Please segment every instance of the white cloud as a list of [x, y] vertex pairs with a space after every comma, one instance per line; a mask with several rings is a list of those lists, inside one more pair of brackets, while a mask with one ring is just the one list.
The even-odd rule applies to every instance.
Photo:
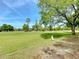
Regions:
[[[2, 14], [0, 14], [0, 16], [3, 16], [3, 17], [0, 17], [1, 19], [5, 19], [3, 17], [6, 17], [6, 15], [9, 15], [13, 11], [18, 14], [18, 15], [23, 16], [21, 12], [19, 12], [19, 10], [17, 10], [16, 8], [22, 7], [23, 6], [26, 5], [27, 8], [27, 5], [25, 4], [34, 3], [37, 4], [38, 0], [1, 0], [1, 2], [5, 5], [5, 8], [8, 8], [8, 10], [6, 10]], [[6, 6], [8, 6], [6, 7]]]
[[[11, 11], [13, 11], [17, 13], [18, 15], [23, 16], [19, 11], [20, 10], [15, 9], [18, 8], [27, 4], [27, 3], [31, 3], [32, 2], [36, 3], [37, 0], [4, 0], [0, 1], [5, 5], [8, 6], [4, 8], [9, 8], [9, 11], [7, 13], [6, 9], [4, 13], [3, 11], [3, 15], [6, 15], [11, 13]], [[26, 5], [26, 7], [27, 7], [27, 6]]]

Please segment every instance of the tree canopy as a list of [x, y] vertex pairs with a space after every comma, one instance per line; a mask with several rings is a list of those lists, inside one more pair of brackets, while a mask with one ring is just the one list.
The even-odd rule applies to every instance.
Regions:
[[[39, 7], [42, 9], [40, 11], [41, 15], [41, 19], [45, 21], [50, 20], [51, 20], [52, 17], [54, 16], [54, 17], [58, 16], [58, 17], [62, 16], [63, 20], [66, 20], [69, 24], [71, 26], [72, 34], [75, 34], [75, 28], [77, 25], [77, 20], [79, 17], [79, 2], [78, 4], [79, 1], [77, 0], [39, 0]], [[53, 20], [53, 19], [52, 18], [52, 20]]]

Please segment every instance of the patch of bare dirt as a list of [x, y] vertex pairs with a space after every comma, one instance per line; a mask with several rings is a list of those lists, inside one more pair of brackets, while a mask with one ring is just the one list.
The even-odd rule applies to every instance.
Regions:
[[37, 54], [37, 55], [32, 58], [35, 59], [79, 59], [79, 37], [77, 36], [73, 36], [65, 39], [61, 42], [56, 42], [51, 45], [51, 46], [41, 49]]

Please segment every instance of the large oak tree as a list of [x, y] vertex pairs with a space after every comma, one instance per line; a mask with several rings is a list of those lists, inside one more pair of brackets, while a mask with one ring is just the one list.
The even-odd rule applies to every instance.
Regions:
[[65, 19], [62, 20], [66, 21], [68, 21], [66, 22], [70, 25], [72, 32], [72, 34], [75, 35], [75, 29], [77, 25], [77, 23], [79, 16], [79, 6], [78, 2], [79, 2], [78, 0], [39, 0], [39, 6], [41, 10], [40, 11], [41, 15], [41, 19], [44, 20], [49, 20], [53, 17], [51, 16], [56, 16], [60, 17], [60, 16]]

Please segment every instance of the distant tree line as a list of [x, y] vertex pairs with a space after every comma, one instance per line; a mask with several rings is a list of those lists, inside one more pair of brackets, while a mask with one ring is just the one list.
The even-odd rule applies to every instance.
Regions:
[[14, 27], [12, 25], [4, 24], [0, 27], [0, 31], [14, 31]]
[[[30, 23], [31, 19], [30, 18], [26, 18], [26, 20], [22, 27], [23, 28], [15, 28], [11, 25], [7, 24], [2, 24], [4, 25], [0, 26], [0, 31], [8, 31], [6, 32], [11, 31], [22, 31], [26, 32], [31, 31], [52, 31], [65, 30], [71, 30], [71, 27], [69, 23], [64, 24], [62, 23], [64, 25], [59, 24], [62, 22], [58, 21], [53, 22], [53, 23], [52, 25], [52, 21], [48, 22], [45, 20], [36, 20], [34, 26], [33, 24], [30, 28]], [[79, 28], [79, 22], [77, 22], [78, 26], [77, 25], [76, 30], [78, 30]]]
[[[30, 28], [30, 25], [29, 25], [31, 20], [30, 18], [26, 18], [26, 22], [24, 24], [22, 28], [23, 31], [27, 32], [27, 31], [56, 31], [57, 30], [58, 31], [58, 30], [71, 30], [71, 26], [68, 23], [63, 23], [61, 22], [62, 21], [62, 18], [58, 18], [58, 20], [57, 21], [36, 20], [34, 25], [32, 25], [32, 27]], [[79, 28], [79, 22], [77, 22], [78, 26], [76, 27], [77, 30]], [[59, 19], [61, 19], [61, 21]], [[58, 20], [59, 20], [59, 21]]]

